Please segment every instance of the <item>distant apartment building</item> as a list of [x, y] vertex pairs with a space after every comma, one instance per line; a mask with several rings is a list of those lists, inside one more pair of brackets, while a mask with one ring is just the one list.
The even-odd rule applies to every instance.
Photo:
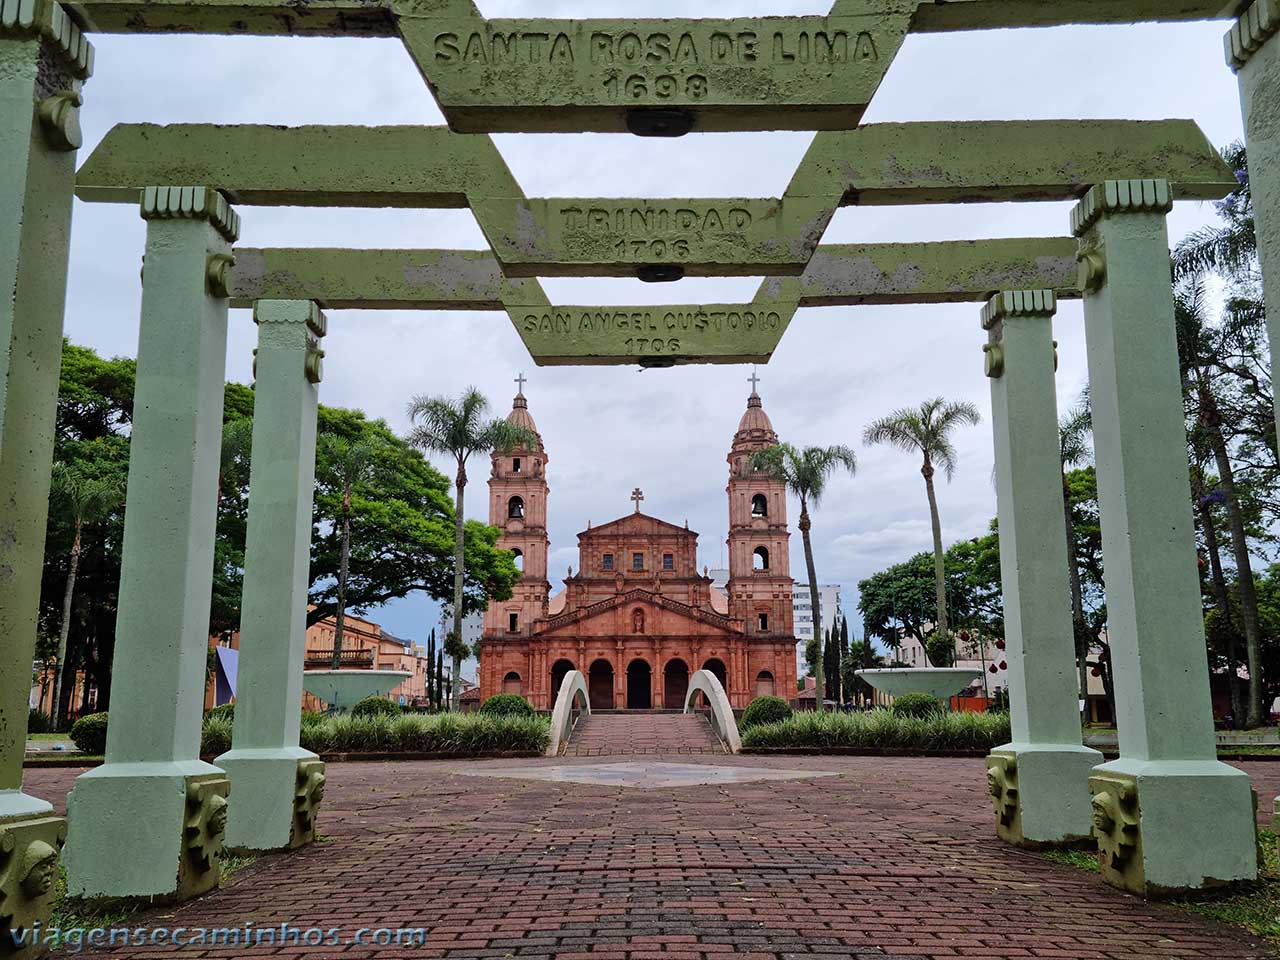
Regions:
[[[475, 649], [483, 634], [484, 618], [484, 611], [477, 611], [464, 617], [462, 624], [462, 639], [470, 648]], [[438, 643], [443, 643], [444, 638], [453, 630], [453, 615], [451, 607], [445, 604], [442, 608], [437, 634]]]

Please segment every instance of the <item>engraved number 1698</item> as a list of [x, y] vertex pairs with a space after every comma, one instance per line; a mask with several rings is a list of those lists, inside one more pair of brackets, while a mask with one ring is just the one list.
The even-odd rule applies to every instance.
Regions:
[[[651, 96], [659, 100], [671, 100], [680, 94], [680, 79], [670, 74], [659, 75], [653, 79], [651, 88], [649, 78], [635, 73], [623, 80], [616, 74], [611, 74], [605, 78], [606, 92], [614, 99], [618, 99], [620, 92], [628, 99], [641, 100]], [[705, 98], [708, 92], [708, 81], [704, 75], [691, 75], [686, 79], [684, 92], [687, 99], [698, 100]]]

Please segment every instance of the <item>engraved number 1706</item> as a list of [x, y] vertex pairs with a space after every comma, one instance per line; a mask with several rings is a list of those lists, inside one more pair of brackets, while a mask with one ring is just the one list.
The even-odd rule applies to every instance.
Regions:
[[[678, 97], [680, 93], [680, 79], [672, 75], [666, 74], [653, 78], [651, 87], [648, 77], [636, 74], [629, 76], [624, 80], [617, 74], [611, 74], [605, 78], [604, 84], [607, 94], [615, 100], [621, 95], [628, 99], [641, 100], [650, 97], [660, 100], [668, 100]], [[691, 75], [684, 82], [684, 97], [689, 100], [702, 100], [708, 95], [708, 81], [704, 75]]]

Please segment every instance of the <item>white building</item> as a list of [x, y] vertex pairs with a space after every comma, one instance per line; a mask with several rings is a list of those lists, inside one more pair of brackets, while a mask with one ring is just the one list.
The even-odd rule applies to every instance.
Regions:
[[[462, 639], [470, 647], [474, 648], [481, 638], [483, 631], [483, 612], [476, 612], [464, 617], [462, 624]], [[453, 629], [453, 616], [451, 608], [446, 605], [442, 609], [439, 629], [437, 635], [442, 644], [444, 639]]]

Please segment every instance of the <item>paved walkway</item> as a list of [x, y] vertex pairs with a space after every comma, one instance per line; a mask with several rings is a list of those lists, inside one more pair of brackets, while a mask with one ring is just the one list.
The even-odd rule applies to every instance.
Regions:
[[[1215, 958], [1229, 960], [1276, 955], [1243, 933], [1106, 888], [1095, 875], [1058, 865], [995, 840], [980, 759], [723, 757], [682, 758], [694, 780], [717, 774], [708, 785], [627, 787], [603, 767], [655, 765], [644, 759], [333, 764], [320, 827], [329, 839], [295, 855], [263, 857], [207, 898], [129, 921], [187, 927], [287, 924], [338, 930], [339, 946], [226, 950], [141, 948], [85, 955], [145, 957], [479, 958], [582, 960], [758, 960], [808, 957], [901, 958]], [[359, 927], [424, 928], [425, 946], [375, 949], [347, 942]], [[28, 789], [59, 804], [76, 770], [28, 770]], [[1266, 802], [1280, 789], [1280, 763], [1245, 764]], [[760, 767], [777, 773], [834, 773], [823, 778], [744, 780]], [[592, 784], [525, 778], [583, 774]]]
[[613, 714], [597, 713], [580, 717], [564, 753], [565, 757], [612, 756], [642, 754], [724, 754], [723, 746], [708, 720], [701, 714], [647, 713], [632, 712]]

